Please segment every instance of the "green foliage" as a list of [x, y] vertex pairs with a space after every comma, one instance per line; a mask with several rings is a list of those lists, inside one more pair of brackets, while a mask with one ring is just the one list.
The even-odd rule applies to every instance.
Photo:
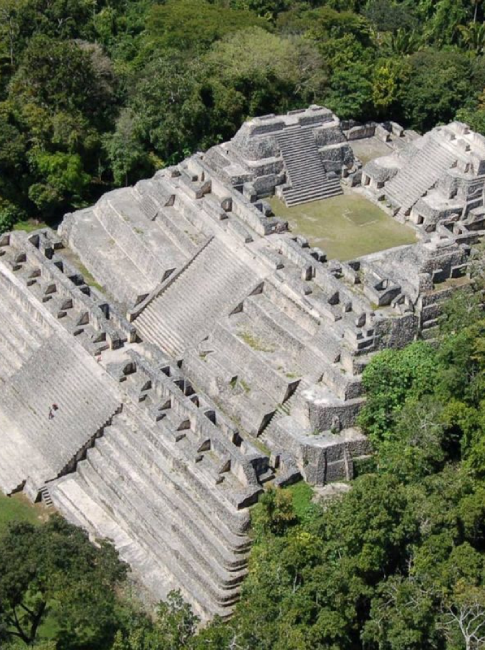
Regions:
[[367, 4], [363, 13], [378, 31], [383, 32], [396, 32], [400, 30], [405, 30], [407, 34], [415, 27], [417, 22], [413, 6], [409, 3], [397, 3], [390, 0], [371, 0]]
[[299, 521], [305, 520], [309, 517], [311, 517], [315, 509], [312, 500], [314, 495], [313, 488], [302, 480], [287, 488], [286, 491], [290, 493], [292, 497], [292, 503], [294, 512]]
[[129, 109], [124, 109], [117, 120], [114, 133], [105, 135], [104, 144], [112, 170], [114, 183], [118, 186], [129, 185], [130, 181], [149, 176], [153, 169], [153, 163], [146, 150], [137, 129], [137, 121], [133, 111]]
[[35, 173], [42, 181], [32, 184], [29, 189], [29, 197], [41, 212], [49, 214], [55, 205], [80, 205], [82, 193], [90, 181], [89, 175], [84, 172], [82, 160], [79, 154], [71, 154], [59, 152], [52, 154], [38, 150], [32, 152], [31, 159]]
[[296, 521], [296, 516], [293, 504], [292, 493], [278, 489], [271, 488], [266, 491], [253, 511], [252, 518], [252, 523], [256, 536], [269, 533], [276, 535], [280, 535], [284, 533], [288, 527]]
[[16, 223], [20, 221], [24, 217], [22, 210], [17, 206], [11, 202], [4, 199], [0, 198], [0, 234], [8, 231], [12, 229]]
[[117, 630], [111, 650], [158, 650], [164, 648], [176, 650], [189, 647], [189, 642], [193, 639], [199, 620], [193, 613], [191, 609], [183, 599], [180, 592], [170, 592], [166, 601], [159, 604], [154, 619], [146, 617], [138, 617], [128, 625], [126, 630]]
[[209, 47], [214, 41], [219, 40], [228, 34], [249, 28], [256, 25], [265, 26], [264, 21], [259, 20], [257, 16], [245, 7], [241, 9], [223, 8], [210, 3], [205, 0], [168, 0], [163, 4], [154, 6], [150, 11], [147, 22], [148, 33], [147, 38], [155, 47], [163, 49], [167, 48], [184, 51]]
[[49, 614], [55, 619], [58, 630], [57, 648], [99, 647], [110, 637], [116, 605], [115, 587], [125, 578], [126, 568], [119, 560], [112, 546], [103, 541], [97, 549], [90, 543], [85, 532], [54, 516], [48, 522], [36, 527], [28, 523], [14, 523], [0, 539], [0, 632], [6, 640], [19, 639], [28, 645], [34, 643], [41, 624]]
[[452, 120], [456, 112], [465, 101], [470, 92], [471, 68], [469, 59], [466, 55], [453, 51], [441, 51], [428, 49], [411, 55], [409, 59], [410, 70], [408, 83], [402, 98], [402, 108], [404, 120], [414, 128], [421, 130], [428, 130], [437, 124]]
[[436, 353], [433, 348], [422, 342], [417, 342], [410, 345], [402, 351], [398, 351], [389, 349], [376, 356], [366, 368], [363, 375], [363, 381], [368, 397], [365, 405], [361, 412], [359, 422], [370, 435], [373, 441], [377, 442], [387, 439], [407, 398], [418, 399], [424, 395], [433, 384], [436, 374]]

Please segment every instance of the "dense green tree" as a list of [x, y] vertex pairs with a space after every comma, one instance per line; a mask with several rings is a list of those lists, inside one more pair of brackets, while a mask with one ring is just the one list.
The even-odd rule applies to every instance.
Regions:
[[133, 110], [127, 108], [122, 111], [117, 121], [114, 133], [105, 135], [105, 146], [112, 171], [114, 183], [119, 186], [129, 185], [132, 180], [149, 176], [154, 169], [153, 161], [143, 144], [140, 135], [137, 131], [137, 120]]
[[90, 181], [89, 175], [85, 173], [80, 155], [60, 152], [51, 154], [40, 150], [34, 150], [31, 155], [31, 159], [35, 175], [40, 177], [42, 181], [31, 184], [29, 188], [29, 197], [41, 213], [51, 216], [58, 205], [82, 206], [82, 193]]
[[403, 117], [412, 127], [423, 131], [431, 128], [438, 123], [451, 121], [457, 110], [463, 102], [470, 90], [471, 68], [469, 60], [466, 56], [458, 52], [448, 51], [427, 50], [421, 52], [417, 52], [408, 59], [411, 67], [408, 85], [402, 99], [402, 107]]
[[212, 110], [211, 121], [215, 133], [225, 138], [248, 117], [275, 111], [279, 112], [293, 109], [302, 102], [309, 103], [322, 97], [326, 81], [325, 66], [317, 49], [309, 43], [301, 39], [285, 39], [273, 34], [267, 34], [258, 27], [235, 34], [215, 44], [206, 57], [207, 73], [205, 84], [208, 103]]
[[431, 42], [440, 46], [452, 44], [458, 40], [459, 36], [459, 26], [467, 22], [471, 15], [471, 8], [470, 3], [466, 0], [438, 0], [434, 3], [418, 3], [418, 11], [421, 5], [424, 11], [431, 9], [423, 31], [426, 38]]
[[111, 650], [181, 650], [190, 648], [196, 631], [199, 620], [193, 613], [190, 607], [183, 599], [179, 592], [170, 592], [166, 600], [160, 603], [153, 618], [142, 616], [135, 617], [124, 631], [118, 629]]
[[[189, 153], [197, 149], [208, 130], [208, 115], [201, 91], [202, 79], [201, 64], [197, 61], [189, 65], [181, 53], [156, 57], [147, 64], [141, 74], [137, 75], [130, 99], [130, 108], [135, 121], [133, 128], [148, 153], [156, 155], [154, 162], [157, 167], [172, 162], [177, 162]], [[118, 122], [117, 134], [124, 123]]]
[[35, 641], [40, 626], [49, 614], [58, 626], [58, 648], [99, 647], [111, 636], [116, 604], [115, 587], [125, 578], [126, 568], [119, 560], [112, 546], [104, 541], [97, 548], [90, 543], [85, 533], [61, 519], [56, 517], [38, 527], [23, 523], [12, 525], [6, 534], [0, 538], [0, 632], [6, 640], [18, 638], [29, 646]]
[[368, 394], [368, 398], [360, 416], [360, 423], [370, 434], [375, 442], [386, 439], [396, 422], [397, 417], [405, 404], [406, 398], [419, 399], [430, 390], [436, 377], [436, 351], [424, 342], [417, 342], [408, 346], [402, 351], [386, 350], [376, 356], [366, 368], [363, 375], [363, 383]]
[[249, 11], [222, 7], [210, 3], [205, 0], [168, 0], [163, 4], [154, 6], [149, 14], [147, 24], [148, 31], [147, 36], [148, 40], [155, 48], [179, 50], [183, 51], [206, 48], [216, 41], [231, 33], [246, 29], [256, 25], [263, 27], [266, 23], [260, 20], [255, 14]]
[[398, 3], [391, 0], [370, 0], [364, 9], [363, 13], [378, 31], [389, 32], [395, 32], [399, 30], [411, 31], [417, 26], [417, 21], [412, 4], [406, 3]]

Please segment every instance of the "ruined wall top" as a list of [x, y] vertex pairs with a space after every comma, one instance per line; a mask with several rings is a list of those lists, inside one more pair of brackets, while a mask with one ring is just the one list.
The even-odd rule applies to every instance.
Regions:
[[339, 124], [339, 120], [331, 110], [317, 105], [312, 105], [305, 109], [290, 111], [285, 115], [278, 116], [271, 114], [251, 119], [244, 124], [231, 141], [242, 156], [249, 160], [256, 160], [278, 155], [279, 151], [275, 139], [271, 137], [280, 133], [287, 128], [296, 126], [317, 128], [327, 123]]

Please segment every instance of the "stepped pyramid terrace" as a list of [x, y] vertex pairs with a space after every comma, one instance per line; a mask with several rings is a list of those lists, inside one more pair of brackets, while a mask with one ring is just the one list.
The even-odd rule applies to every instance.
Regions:
[[247, 121], [232, 140], [157, 172], [154, 177], [104, 195], [94, 206], [65, 216], [57, 232], [44, 228], [29, 234], [18, 231], [0, 236], [0, 489], [7, 495], [23, 490], [31, 500], [55, 506], [68, 520], [86, 529], [93, 538], [109, 537], [155, 601], [178, 588], [202, 618], [230, 616], [246, 572], [249, 549], [250, 508], [269, 484], [285, 486], [302, 478], [314, 486], [352, 478], [373, 450], [355, 422], [363, 401], [362, 372], [376, 351], [435, 336], [442, 302], [468, 281], [468, 265], [473, 248], [484, 233], [485, 140], [459, 122], [421, 136], [390, 124], [342, 122], [328, 109], [315, 106], [283, 116], [266, 116]]

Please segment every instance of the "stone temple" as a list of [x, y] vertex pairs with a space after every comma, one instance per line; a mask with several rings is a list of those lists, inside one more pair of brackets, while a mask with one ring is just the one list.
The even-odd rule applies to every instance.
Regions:
[[[395, 125], [342, 123], [327, 109], [315, 106], [281, 117], [270, 115], [248, 121], [231, 141], [156, 173], [153, 178], [104, 195], [94, 206], [66, 216], [57, 231], [11, 232], [0, 237], [0, 488], [6, 495], [23, 490], [32, 501], [43, 500], [95, 537], [109, 537], [153, 599], [163, 598], [171, 589], [180, 589], [201, 617], [229, 616], [244, 578], [249, 548], [249, 510], [269, 482], [282, 486], [302, 478], [314, 485], [353, 478], [356, 466], [372, 452], [368, 442], [355, 423], [363, 398], [361, 374], [374, 352], [435, 335], [441, 302], [466, 281], [469, 256], [484, 229], [485, 139], [458, 122], [421, 136]], [[337, 196], [343, 192], [367, 196], [391, 216], [414, 227], [418, 242], [347, 261], [331, 260], [274, 214], [265, 198], [277, 194], [288, 207]], [[356, 152], [369, 147], [382, 153], [363, 166]]]

